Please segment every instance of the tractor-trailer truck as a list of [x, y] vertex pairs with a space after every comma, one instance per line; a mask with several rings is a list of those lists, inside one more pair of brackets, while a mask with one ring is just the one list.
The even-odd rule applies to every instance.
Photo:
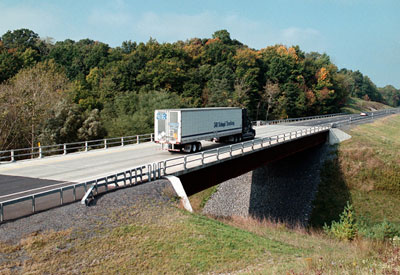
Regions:
[[250, 120], [248, 119], [246, 109], [226, 107], [218, 107], [214, 108], [197, 108], [175, 109], [155, 110], [155, 115], [154, 125], [155, 129], [154, 138], [155, 142], [162, 144], [162, 148], [171, 151], [183, 151], [187, 153], [200, 151], [202, 149], [201, 140], [211, 140], [223, 142], [230, 142], [234, 143], [242, 140], [253, 139], [255, 136], [255, 131], [252, 127]]

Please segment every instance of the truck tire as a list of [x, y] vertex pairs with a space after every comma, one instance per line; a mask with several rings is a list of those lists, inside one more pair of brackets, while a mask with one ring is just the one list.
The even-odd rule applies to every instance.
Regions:
[[202, 145], [201, 142], [197, 142], [197, 150], [199, 153], [202, 149]]
[[189, 153], [192, 152], [193, 148], [192, 150], [193, 145], [191, 143], [189, 144], [185, 144], [183, 148], [183, 150], [185, 153]]
[[197, 145], [198, 147], [197, 142], [196, 142], [192, 144], [191, 153], [196, 153], [198, 149], [197, 147]]

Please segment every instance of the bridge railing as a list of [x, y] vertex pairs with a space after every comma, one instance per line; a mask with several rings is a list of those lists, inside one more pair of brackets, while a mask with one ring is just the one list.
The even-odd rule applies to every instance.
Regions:
[[314, 116], [302, 117], [297, 118], [293, 118], [274, 120], [266, 121], [262, 120], [252, 121], [252, 125], [255, 126], [271, 125], [275, 124], [288, 123], [300, 121], [317, 119], [333, 117], [345, 115], [348, 115], [345, 113], [334, 113], [336, 114], [331, 114]]
[[[80, 200], [82, 204], [88, 204], [94, 196], [112, 189], [121, 188], [154, 180], [166, 175], [178, 175], [186, 173], [193, 169], [197, 169], [233, 158], [236, 158], [248, 154], [295, 139], [323, 131], [327, 131], [331, 126], [320, 126], [312, 127], [302, 130], [294, 131], [270, 137], [262, 137], [249, 141], [225, 146], [193, 154], [176, 157], [154, 163], [145, 164], [131, 169], [94, 180], [52, 189], [38, 193], [0, 202], [0, 222], [10, 219], [17, 218], [6, 214], [8, 208], [18, 205], [19, 212], [25, 209], [25, 212], [18, 216], [24, 216], [53, 207]], [[56, 201], [52, 206], [44, 208], [45, 202], [48, 203], [49, 197]]]
[[103, 139], [94, 140], [61, 144], [40, 146], [28, 148], [14, 149], [10, 150], [0, 151], [0, 162], [13, 162], [19, 160], [34, 158], [42, 158], [47, 156], [60, 155], [64, 155], [75, 152], [85, 152], [96, 149], [106, 149], [112, 147], [119, 146], [123, 146], [127, 145], [136, 144], [153, 141], [153, 134], [142, 134], [144, 135], [139, 135], [123, 137]]

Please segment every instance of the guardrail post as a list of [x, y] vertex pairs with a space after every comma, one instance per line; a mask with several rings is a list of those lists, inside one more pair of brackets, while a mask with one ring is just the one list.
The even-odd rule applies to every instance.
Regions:
[[137, 143], [138, 145], [140, 141], [139, 140], [139, 136], [137, 134]]
[[184, 164], [183, 162], [184, 166], [185, 171], [187, 167], [187, 156], [185, 156], [184, 159]]
[[219, 148], [217, 148], [217, 160], [221, 160], [219, 158]]
[[36, 210], [35, 203], [35, 195], [32, 195], [32, 213], [35, 213], [35, 208]]
[[4, 212], [3, 208], [4, 208], [2, 203], [0, 203], [0, 222], [3, 222], [4, 220]]
[[245, 153], [244, 152], [244, 143], [241, 143], [241, 154]]
[[152, 168], [151, 164], [148, 164], [147, 169], [149, 170], [147, 171], [148, 177], [148, 182], [152, 181], [151, 180], [151, 166]]
[[124, 146], [124, 137], [121, 137], [121, 146]]
[[15, 150], [11, 150], [11, 162], [15, 162], [14, 151]]
[[230, 158], [232, 158], [232, 145], [230, 145]]
[[153, 133], [151, 133], [151, 137], [150, 141], [153, 142]]
[[164, 161], [163, 164], [163, 171], [164, 175], [168, 174], [166, 173], [167, 165], [167, 161]]
[[104, 149], [107, 149], [107, 141], [108, 140], [104, 139]]
[[140, 181], [143, 181], [143, 172], [142, 167], [137, 168], [139, 169], [140, 173]]
[[205, 155], [203, 151], [201, 154], [201, 164], [204, 165], [204, 155]]
[[88, 143], [89, 142], [85, 141], [85, 152], [89, 151], [88, 150]]
[[39, 158], [40, 158], [44, 157], [42, 155], [42, 147], [39, 147]]
[[73, 189], [73, 196], [75, 202], [76, 200], [76, 187], [74, 184]]
[[60, 191], [60, 205], [63, 205], [63, 188], [61, 188]]
[[67, 149], [66, 144], [63, 144], [63, 155], [66, 155], [67, 153]]

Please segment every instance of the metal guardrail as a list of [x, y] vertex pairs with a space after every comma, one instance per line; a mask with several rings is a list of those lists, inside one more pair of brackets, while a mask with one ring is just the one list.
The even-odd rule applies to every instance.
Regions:
[[324, 118], [332, 117], [346, 115], [348, 114], [344, 113], [337, 113], [335, 114], [331, 114], [315, 116], [302, 117], [298, 118], [292, 118], [275, 120], [267, 121], [260, 120], [254, 121], [252, 121], [252, 125], [255, 126], [271, 125], [275, 124], [288, 123], [299, 121], [310, 120]]
[[68, 143], [54, 145], [50, 145], [27, 148], [15, 149], [0, 151], [0, 163], [3, 161], [9, 162], [13, 162], [18, 160], [34, 158], [42, 158], [46, 156], [50, 156], [62, 154], [65, 155], [72, 152], [86, 152], [95, 149], [106, 149], [112, 147], [119, 146], [123, 146], [131, 144], [136, 144], [153, 141], [153, 133], [133, 136], [94, 140], [88, 141]]
[[400, 113], [400, 107], [396, 107], [398, 108], [392, 108], [369, 112], [364, 112], [369, 115], [367, 116], [361, 116], [358, 114], [339, 113], [333, 114], [314, 116], [295, 118], [277, 120], [267, 121], [257, 120], [259, 121], [252, 121], [252, 125], [255, 126], [271, 125], [284, 123], [288, 123], [300, 121], [311, 120], [331, 117], [346, 116], [350, 116], [349, 120], [354, 122], [355, 121], [365, 119], [372, 119], [379, 116], [390, 114]]
[[400, 108], [393, 108], [389, 109], [386, 109], [373, 112], [369, 112], [365, 114], [368, 114], [364, 116], [358, 115], [352, 115], [342, 120], [330, 123], [331, 127], [336, 128], [334, 127], [339, 127], [347, 125], [355, 125], [360, 122], [373, 121], [373, 120], [381, 117], [384, 116], [392, 114], [396, 114], [400, 113]]
[[[302, 137], [312, 135], [322, 131], [327, 131], [331, 126], [316, 126], [301, 130], [289, 132], [269, 137], [262, 137], [249, 141], [221, 147], [193, 154], [182, 156], [144, 165], [119, 173], [111, 175], [94, 180], [54, 189], [18, 198], [0, 202], [0, 222], [5, 221], [5, 207], [28, 201], [32, 201], [32, 214], [38, 211], [37, 206], [37, 199], [55, 194], [59, 194], [59, 205], [72, 202], [81, 198], [81, 204], [88, 204], [95, 195], [114, 189], [151, 181], [166, 175], [177, 175], [185, 173], [193, 169], [197, 169], [223, 161], [249, 154], [257, 151]], [[72, 198], [68, 201], [64, 198], [67, 190], [72, 190]], [[84, 190], [84, 195], [81, 197], [76, 194], [79, 188]]]

